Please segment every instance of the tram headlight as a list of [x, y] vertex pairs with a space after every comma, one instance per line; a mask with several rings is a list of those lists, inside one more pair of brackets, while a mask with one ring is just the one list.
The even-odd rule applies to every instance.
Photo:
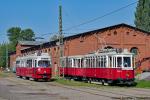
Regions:
[[128, 72], [126, 75], [126, 77], [129, 77], [130, 76]]
[[40, 70], [42, 69], [38, 68], [38, 72], [42, 71]]

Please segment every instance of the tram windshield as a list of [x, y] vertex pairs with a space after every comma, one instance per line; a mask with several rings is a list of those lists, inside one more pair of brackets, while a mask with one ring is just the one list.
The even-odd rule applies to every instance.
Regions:
[[131, 57], [126, 57], [122, 56], [124, 57], [121, 56], [119, 57], [117, 57], [117, 67], [120, 68], [124, 68], [122, 67], [127, 68], [131, 67]]
[[125, 68], [130, 67], [131, 67], [131, 57], [123, 57], [123, 65]]
[[50, 61], [46, 60], [39, 60], [38, 62], [38, 66], [41, 67], [50, 67]]

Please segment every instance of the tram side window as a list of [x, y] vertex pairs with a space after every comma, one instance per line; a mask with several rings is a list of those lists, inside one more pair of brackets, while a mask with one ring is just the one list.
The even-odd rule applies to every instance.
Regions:
[[81, 68], [83, 68], [84, 64], [84, 62], [82, 58], [80, 62], [81, 62]]
[[21, 67], [26, 67], [24, 65], [24, 61], [21, 61]]
[[68, 59], [67, 64], [68, 66], [66, 67], [71, 67], [70, 60], [71, 59]]
[[72, 60], [70, 59], [68, 59], [68, 67], [72, 67]]
[[32, 60], [27, 60], [27, 67], [32, 67]]
[[122, 67], [122, 57], [117, 57], [117, 67]]
[[93, 62], [94, 64], [93, 59], [93, 57], [91, 57], [90, 62], [91, 62], [90, 67], [93, 68]]
[[80, 64], [80, 59], [78, 59], [77, 62], [78, 62], [78, 66], [76, 67], [80, 68], [81, 62]]
[[95, 58], [93, 56], [91, 62], [92, 60], [92, 66], [90, 67], [95, 68]]
[[99, 66], [103, 68], [104, 66], [104, 57], [102, 55], [100, 59], [100, 65], [102, 66]]
[[89, 60], [90, 64], [89, 62], [90, 66], [91, 69], [92, 63], [91, 58], [92, 60], [91, 56]]
[[86, 59], [85, 63], [86, 61], [85, 66], [87, 68], [89, 68], [89, 59], [87, 57]]
[[35, 62], [34, 67], [37, 67], [37, 60], [35, 60], [34, 64]]
[[125, 67], [131, 67], [131, 58], [129, 57], [123, 57], [124, 64], [123, 62], [124, 66]]
[[109, 58], [107, 59], [109, 59], [108, 63], [108, 67], [112, 68], [112, 57], [110, 55]]
[[117, 57], [113, 56], [112, 57], [112, 67], [115, 68], [117, 67]]
[[107, 61], [106, 56], [97, 56], [95, 60], [93, 60], [93, 65], [94, 67], [96, 62], [96, 67], [99, 68], [106, 68], [106, 62], [107, 64], [106, 59]]
[[88, 61], [86, 57], [85, 60], [84, 67], [87, 67], [88, 63]]
[[[95, 59], [91, 57], [87, 57], [86, 59], [86, 63], [85, 67], [90, 68], [94, 68], [95, 66]], [[82, 58], [81, 63], [82, 68], [83, 66], [83, 62], [84, 62]]]
[[103, 61], [104, 59], [103, 63], [104, 61], [104, 66], [102, 67], [106, 68], [106, 57], [105, 55]]
[[102, 58], [98, 57], [98, 66], [100, 69], [101, 65], [101, 59]]
[[88, 66], [90, 69], [90, 58], [88, 58]]
[[20, 61], [16, 61], [16, 67], [20, 67]]
[[73, 59], [73, 67], [77, 66], [76, 65], [76, 59]]

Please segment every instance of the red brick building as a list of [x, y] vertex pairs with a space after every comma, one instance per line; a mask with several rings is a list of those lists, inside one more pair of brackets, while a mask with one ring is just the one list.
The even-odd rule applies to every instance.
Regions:
[[[136, 56], [136, 62], [140, 62], [143, 69], [143, 70], [147, 70], [150, 69], [150, 33], [145, 31], [126, 24], [119, 24], [117, 25], [116, 25], [100, 29], [74, 35], [70, 36], [64, 38], [64, 56], [77, 55], [81, 55], [93, 52], [98, 50], [102, 48], [123, 48], [121, 49], [127, 48], [130, 52], [134, 52]], [[25, 44], [23, 45], [19, 43], [17, 44], [16, 48], [16, 52], [10, 53], [10, 67], [11, 67], [13, 62], [14, 62], [16, 57], [37, 52], [39, 50], [42, 52], [48, 52], [49, 54], [52, 58], [53, 70], [55, 70], [55, 67], [59, 65], [60, 49], [58, 45], [57, 44], [58, 41], [53, 41], [42, 44], [33, 46], [26, 48], [24, 48]]]

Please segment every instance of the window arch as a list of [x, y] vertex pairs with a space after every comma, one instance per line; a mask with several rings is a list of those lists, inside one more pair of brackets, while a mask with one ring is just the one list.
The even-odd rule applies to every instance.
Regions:
[[132, 47], [130, 50], [131, 53], [134, 53], [134, 55], [138, 55], [139, 49], [136, 47]]
[[113, 47], [109, 46], [107, 46], [103, 49], [113, 49]]

